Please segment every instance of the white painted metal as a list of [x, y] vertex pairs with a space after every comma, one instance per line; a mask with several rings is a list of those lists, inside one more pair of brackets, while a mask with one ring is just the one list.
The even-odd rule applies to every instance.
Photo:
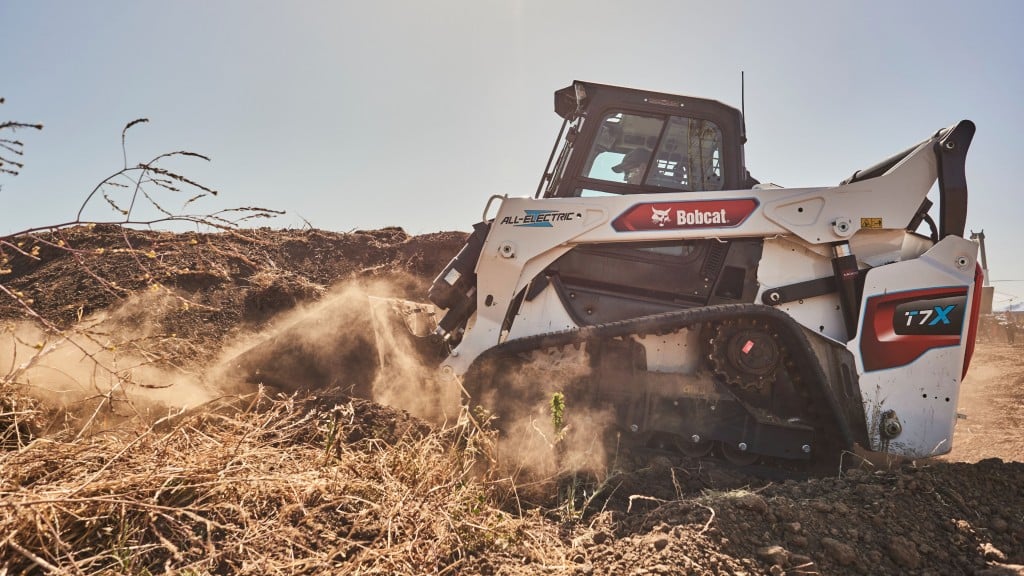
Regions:
[[[848, 240], [855, 251], [862, 248], [873, 262], [897, 257], [905, 247], [902, 229], [919, 208], [936, 178], [935, 158], [929, 147], [923, 144], [884, 175], [861, 182], [833, 187], [796, 189], [763, 188], [750, 190], [609, 196], [597, 198], [507, 198], [502, 201], [477, 264], [477, 310], [474, 324], [442, 367], [449, 374], [462, 375], [481, 352], [503, 341], [502, 324], [515, 295], [545, 268], [576, 245], [589, 243], [661, 241], [671, 239], [762, 237], [770, 240], [765, 244], [769, 256], [758, 269], [763, 289], [830, 274], [830, 243]], [[660, 229], [622, 232], [614, 229], [611, 221], [637, 204], [736, 199], [755, 198], [760, 205], [740, 226], [690, 229]], [[839, 315], [831, 298], [813, 299], [784, 307], [806, 327], [835, 339], [841, 335]], [[549, 226], [523, 226], [514, 224], [530, 211], [553, 211], [562, 217], [548, 221]], [[522, 326], [514, 324], [509, 334], [517, 338], [545, 332], [533, 311]], [[882, 230], [862, 230], [862, 217], [881, 224]], [[843, 232], [835, 224], [839, 218], [851, 223]], [[878, 234], [889, 228], [892, 244]], [[791, 243], [780, 249], [770, 239]], [[785, 248], [799, 256], [784, 257]], [[792, 265], [804, 270], [793, 272]]]
[[[956, 407], [965, 351], [964, 345], [930, 350], [906, 366], [881, 370], [865, 371], [860, 349], [865, 330], [863, 315], [858, 335], [847, 344], [856, 360], [871, 449], [912, 458], [921, 458], [948, 453], [952, 447], [953, 430], [956, 420]], [[870, 297], [931, 287], [967, 287], [967, 307], [961, 340], [967, 338], [974, 286], [977, 244], [960, 237], [950, 235], [918, 258], [875, 268], [867, 272], [862, 303], [862, 311]], [[887, 442], [880, 434], [881, 414], [893, 410], [903, 427], [902, 434]]]
[[523, 303], [516, 318], [516, 320], [508, 334], [506, 339], [515, 339], [542, 333], [556, 332], [578, 327], [569, 315], [552, 285], [548, 285], [541, 293], [531, 300]]

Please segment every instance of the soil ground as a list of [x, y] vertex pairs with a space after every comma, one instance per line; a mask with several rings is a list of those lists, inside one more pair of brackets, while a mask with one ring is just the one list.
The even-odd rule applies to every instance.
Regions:
[[[284, 463], [260, 471], [263, 499], [249, 507], [245, 493], [210, 506], [238, 506], [246, 520], [217, 515], [222, 536], [244, 522], [288, 520], [297, 509], [320, 511], [263, 535], [260, 563], [243, 554], [247, 540], [190, 544], [202, 526], [176, 540], [155, 528], [176, 504], [166, 500], [167, 480], [134, 505], [151, 510], [140, 535], [151, 529], [163, 539], [135, 547], [165, 550], [144, 569], [104, 563], [102, 550], [116, 550], [128, 535], [78, 528], [81, 546], [94, 551], [87, 562], [70, 551], [26, 537], [33, 530], [70, 541], [67, 511], [109, 473], [127, 476], [161, 468], [170, 454], [187, 461], [191, 449], [155, 448], [150, 456], [133, 454], [150, 436], [136, 434], [125, 444], [104, 433], [70, 442], [60, 423], [81, 427], [83, 418], [47, 408], [47, 398], [20, 398], [25, 389], [8, 387], [0, 392], [39, 408], [31, 431], [51, 434], [33, 442], [9, 441], [0, 461], [0, 574], [60, 572], [92, 573], [81, 566], [101, 566], [110, 573], [284, 573], [643, 574], [1024, 574], [1024, 389], [1024, 345], [1011, 346], [997, 336], [979, 343], [959, 403], [960, 419], [950, 455], [882, 470], [865, 465], [807, 479], [770, 479], [743, 474], [711, 464], [656, 455], [632, 471], [592, 479], [563, 475], [533, 488], [483, 479], [470, 511], [430, 515], [438, 491], [453, 494], [475, 484], [463, 478], [406, 495], [384, 513], [385, 496], [332, 504], [346, 490], [319, 488], [316, 495], [291, 495], [296, 485], [320, 486], [304, 475], [325, 458], [320, 429], [302, 431], [315, 423], [299, 416], [260, 447], [256, 469], [286, 454], [302, 455], [290, 480]], [[45, 321], [53, 328], [71, 328], [97, 312], [114, 313], [135, 295], [149, 291], [174, 294], [173, 313], [131, 312], [120, 321], [157, 318], [159, 326], [133, 345], [150, 345], [153, 363], [195, 373], [214, 363], [231, 341], [275, 327], [284, 313], [328, 298], [337, 283], [388, 279], [388, 294], [422, 300], [430, 280], [459, 249], [466, 235], [455, 231], [411, 237], [398, 228], [338, 234], [316, 230], [277, 231], [264, 229], [215, 234], [176, 234], [83, 227], [24, 241], [23, 251], [40, 246], [35, 258], [6, 251], [11, 269], [0, 281], [35, 312], [7, 298], [0, 303], [0, 319]], [[328, 414], [341, 433], [330, 437], [353, 459], [393, 452], [413, 461], [416, 453], [398, 452], [407, 438], [447, 438], [444, 424], [420, 420], [399, 409], [364, 399], [313, 390], [296, 405], [274, 404], [268, 411], [287, 424], [291, 414]], [[242, 416], [225, 424], [205, 415], [189, 425], [188, 446], [207, 444], [210, 456], [233, 445], [221, 473], [245, 456], [238, 451], [248, 436]], [[451, 544], [437, 536], [432, 548], [408, 534], [437, 530], [437, 523], [459, 527]], [[402, 537], [393, 515], [412, 510], [417, 519]], [[421, 558], [424, 563], [383, 563], [389, 553]], [[95, 518], [125, 514], [125, 499], [118, 508], [99, 508]], [[88, 501], [101, 507], [116, 477]], [[181, 509], [200, 515], [204, 509], [193, 501]], [[530, 506], [526, 493], [548, 493]], [[340, 553], [339, 541], [360, 552]], [[20, 413], [9, 401], [0, 413]], [[281, 477], [280, 489], [270, 481], [274, 470]], [[350, 379], [369, 377], [355, 369]]]

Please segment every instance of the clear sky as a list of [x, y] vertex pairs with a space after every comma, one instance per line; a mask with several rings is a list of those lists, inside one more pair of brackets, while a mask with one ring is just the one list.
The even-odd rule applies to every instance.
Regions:
[[25, 169], [15, 178], [0, 176], [0, 234], [71, 220], [91, 187], [121, 166], [120, 129], [133, 118], [151, 119], [128, 133], [128, 162], [136, 164], [161, 152], [184, 149], [209, 155], [213, 162], [172, 165], [222, 193], [195, 208], [205, 211], [251, 205], [288, 211], [268, 224], [277, 227], [314, 227], [336, 231], [399, 225], [411, 233], [470, 229], [491, 194], [530, 195], [534, 191], [560, 124], [552, 109], [552, 92], [576, 79], [714, 98], [739, 107], [741, 70], [746, 72], [747, 164], [754, 177], [789, 187], [830, 185], [964, 117], [979, 126], [968, 160], [969, 229], [986, 231], [991, 278], [997, 281], [997, 304], [1024, 300], [1024, 195], [1019, 190], [1024, 153], [1024, 55], [1019, 28], [1024, 21], [1024, 1], [784, 1], [428, 0], [318, 1], [206, 0], [146, 1], [0, 0], [1, 119], [44, 123], [44, 131], [17, 133], [25, 143]]

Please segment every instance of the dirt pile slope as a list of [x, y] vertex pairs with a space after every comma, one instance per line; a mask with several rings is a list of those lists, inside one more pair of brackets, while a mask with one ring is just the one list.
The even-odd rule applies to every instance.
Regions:
[[[162, 329], [194, 344], [192, 353], [201, 355], [218, 349], [226, 336], [241, 329], [257, 329], [276, 315], [304, 302], [317, 301], [334, 284], [351, 279], [389, 278], [397, 295], [421, 296], [431, 280], [464, 243], [466, 233], [444, 232], [411, 237], [399, 228], [338, 233], [315, 230], [283, 230], [255, 229], [216, 233], [179, 233], [140, 231], [103, 225], [77, 227], [21, 240], [21, 253], [8, 249], [0, 252], [10, 273], [0, 277], [4, 285], [32, 300], [32, 307], [41, 317], [62, 327], [98, 311], [102, 311], [138, 292], [172, 290], [188, 299], [188, 312], [165, 318]], [[0, 300], [0, 318], [25, 318], [25, 310], [8, 298]]]
[[[35, 411], [50, 421], [46, 438], [13, 440], [0, 453], [0, 573], [371, 574], [1019, 574], [1024, 563], [1024, 469], [1019, 408], [1024, 367], [1017, 349], [1001, 342], [982, 342], [960, 404], [969, 417], [959, 425], [954, 453], [940, 461], [912, 463], [893, 471], [864, 467], [806, 480], [772, 480], [739, 474], [710, 464], [656, 456], [633, 471], [583, 479], [568, 473], [523, 487], [517, 477], [486, 468], [492, 436], [467, 425], [427, 423], [404, 412], [329, 389], [277, 397], [270, 391], [242, 390], [189, 410], [125, 420], [120, 427], [91, 428], [22, 394], [29, 383], [14, 377], [0, 391], [4, 418]], [[101, 227], [72, 229], [40, 240], [24, 239], [23, 254], [7, 254], [11, 271], [0, 282], [54, 327], [84, 326], [91, 313], [106, 312], [120, 324], [153, 322], [157, 325], [135, 342], [140, 351], [183, 372], [202, 373], [235, 335], [272, 326], [281, 313], [329, 298], [338, 282], [388, 278], [391, 294], [421, 299], [431, 278], [463, 244], [462, 232], [410, 236], [397, 229], [336, 234], [320, 231], [249, 230], [228, 234], [174, 234]], [[95, 391], [90, 424], [114, 409], [116, 397]], [[25, 308], [9, 298], [0, 301], [0, 318], [29, 319]], [[166, 295], [132, 308], [129, 298], [147, 291]], [[136, 389], [134, 399], [162, 390]], [[549, 496], [530, 501], [526, 493]]]

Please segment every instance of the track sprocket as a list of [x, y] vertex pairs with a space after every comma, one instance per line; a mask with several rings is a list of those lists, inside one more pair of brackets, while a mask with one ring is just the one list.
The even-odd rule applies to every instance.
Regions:
[[769, 322], [760, 319], [738, 318], [725, 320], [711, 324], [707, 342], [707, 356], [711, 370], [727, 384], [752, 392], [765, 393], [776, 378], [777, 371], [782, 363], [783, 351], [776, 334]]

